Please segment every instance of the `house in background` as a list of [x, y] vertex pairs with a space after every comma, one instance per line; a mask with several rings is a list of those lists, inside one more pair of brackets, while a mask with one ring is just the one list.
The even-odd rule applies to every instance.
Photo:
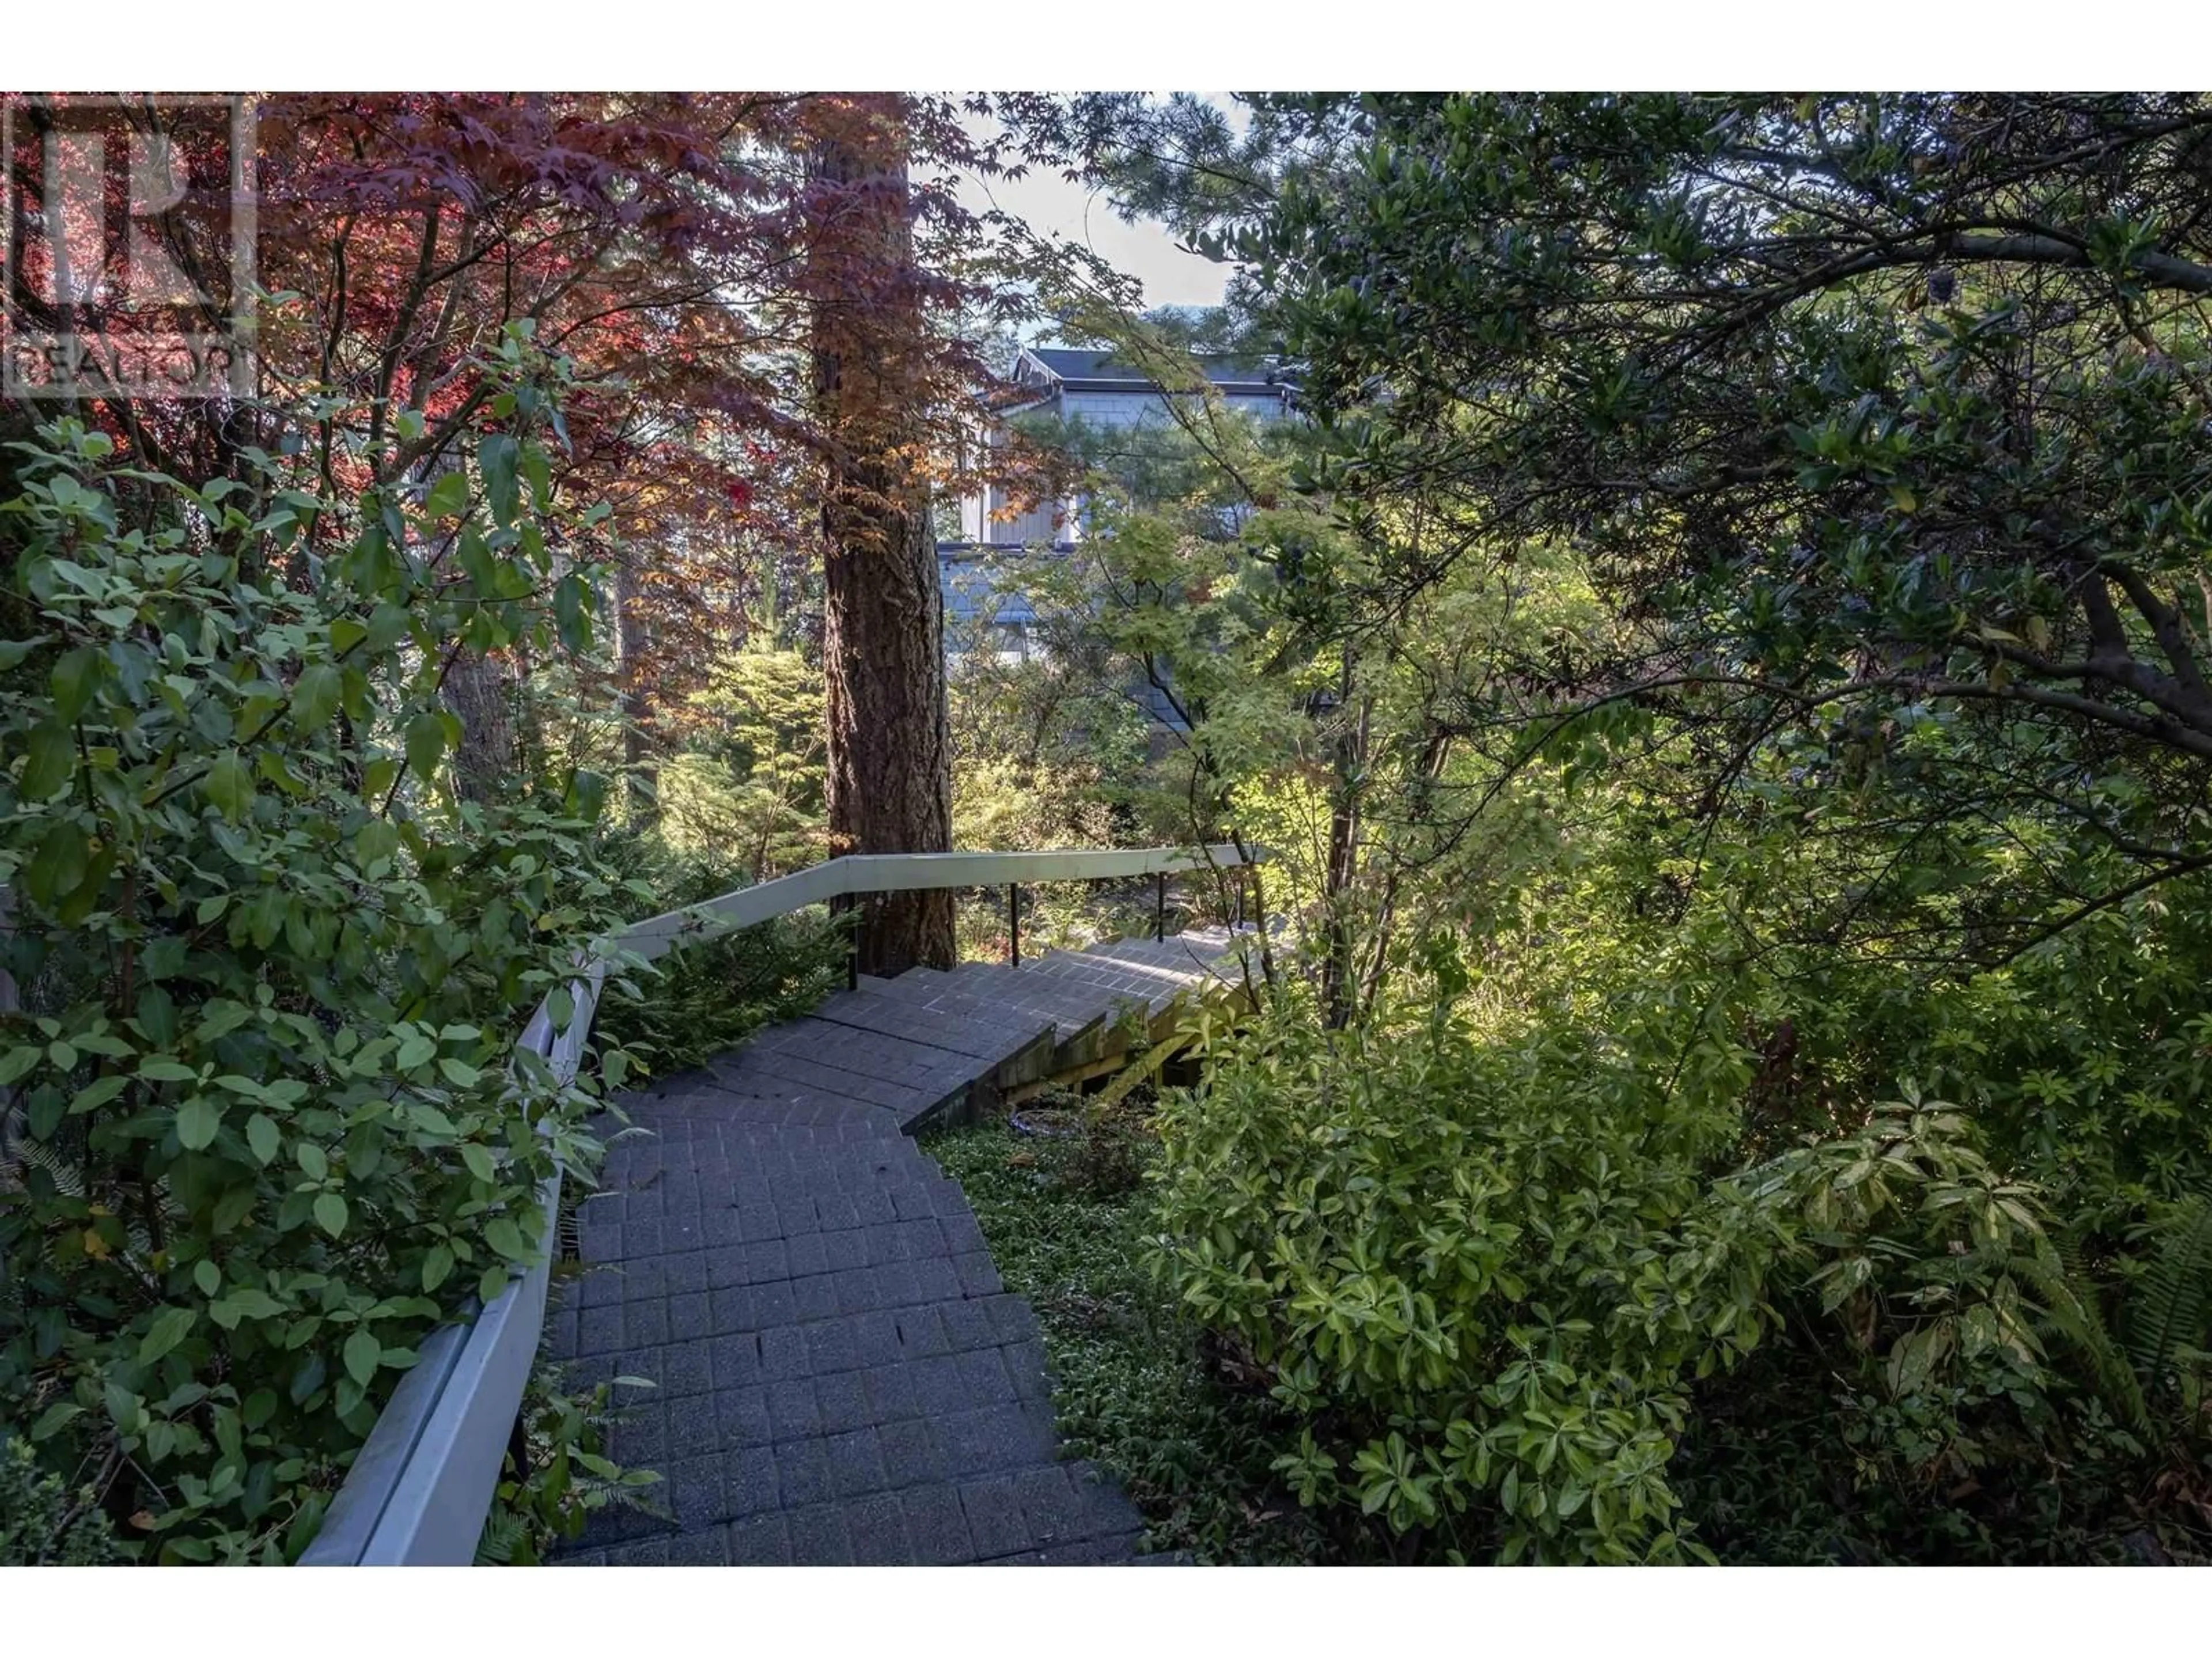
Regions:
[[[1109, 350], [1030, 347], [1022, 351], [1011, 377], [1023, 395], [996, 410], [981, 441], [989, 447], [1004, 442], [1007, 422], [1021, 416], [1039, 416], [1104, 432], [1167, 426], [1174, 421], [1169, 395], [1139, 369], [1120, 361]], [[1085, 501], [1078, 495], [1025, 508], [1001, 489], [986, 489], [959, 502], [959, 545], [975, 547], [1066, 547], [1081, 541], [1085, 532]], [[1270, 360], [1202, 354], [1193, 360], [1227, 406], [1267, 422], [1289, 413], [1291, 390]]]
[[[1085, 538], [1088, 503], [1080, 494], [1027, 507], [1000, 488], [983, 488], [959, 501], [958, 538], [939, 541], [938, 556], [950, 649], [972, 648], [979, 617], [989, 616], [990, 647], [1003, 658], [1029, 654], [1035, 612], [1021, 593], [998, 589], [994, 575], [1007, 557], [1063, 556]], [[1103, 350], [1039, 347], [1024, 349], [1011, 376], [1019, 389], [1015, 398], [995, 410], [980, 440], [991, 447], [1006, 441], [1008, 422], [1024, 416], [1080, 425], [1100, 434], [1170, 426], [1175, 420], [1170, 394], [1141, 371]], [[1290, 413], [1291, 391], [1269, 360], [1203, 354], [1193, 359], [1226, 406], [1268, 422]], [[1130, 690], [1158, 725], [1172, 732], [1187, 729], [1171, 703], [1150, 685], [1138, 684]]]

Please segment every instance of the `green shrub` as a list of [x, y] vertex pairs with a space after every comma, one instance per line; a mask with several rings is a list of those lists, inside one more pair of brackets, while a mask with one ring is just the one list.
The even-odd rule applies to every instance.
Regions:
[[1412, 1556], [1616, 1561], [1675, 1559], [1686, 1551], [1665, 1470], [1696, 1379], [1729, 1366], [1756, 1344], [1769, 1321], [1765, 1280], [1788, 1231], [1744, 1188], [1704, 1176], [1727, 1117], [1696, 1098], [1669, 1097], [1631, 1057], [1540, 1031], [1516, 1046], [1480, 1046], [1459, 1030], [1337, 1052], [1310, 1024], [1283, 1018], [1217, 1052], [1207, 1086], [1170, 1101], [1159, 1119], [1165, 1152], [1153, 1261], [1193, 1314], [1249, 1346], [1304, 1428], [1279, 1465], [1307, 1504], [1376, 1518]]
[[71, 1494], [59, 1477], [43, 1469], [32, 1446], [10, 1435], [0, 1442], [0, 1565], [83, 1565], [105, 1564], [115, 1559], [115, 1543], [108, 1517], [98, 1506], [96, 1492], [88, 1486]]
[[612, 1400], [616, 1387], [649, 1388], [641, 1379], [625, 1377], [571, 1392], [562, 1369], [541, 1358], [525, 1391], [516, 1436], [505, 1459], [475, 1559], [478, 1565], [530, 1565], [541, 1564], [551, 1548], [580, 1537], [592, 1514], [609, 1507], [646, 1508], [661, 1476], [653, 1471], [623, 1469], [609, 1457], [610, 1431], [619, 1413]]
[[1857, 1484], [1921, 1487], [1959, 1483], [1985, 1464], [1989, 1455], [1972, 1423], [2000, 1403], [2031, 1424], [2049, 1417], [2049, 1376], [2036, 1290], [2057, 1291], [2039, 1197], [2029, 1185], [2006, 1180], [1984, 1158], [1968, 1119], [1954, 1106], [1908, 1093], [1907, 1100], [1878, 1106], [1859, 1129], [1790, 1152], [1751, 1173], [1747, 1184], [1790, 1216], [1798, 1232], [1776, 1291], [1793, 1300], [1798, 1334], [1816, 1333], [1815, 1312], [1840, 1328], [1835, 1420], [1852, 1452]]
[[162, 1561], [276, 1561], [296, 1557], [418, 1342], [472, 1295], [495, 1296], [544, 1232], [539, 1188], [558, 1158], [580, 1171], [596, 1150], [580, 1130], [597, 1080], [560, 1086], [534, 1056], [510, 1060], [523, 1017], [566, 973], [625, 901], [588, 846], [599, 790], [591, 776], [495, 778], [477, 800], [458, 798], [446, 763], [461, 735], [439, 691], [457, 652], [580, 650], [588, 641], [592, 574], [552, 550], [562, 518], [537, 438], [560, 367], [532, 362], [518, 337], [502, 351], [512, 376], [462, 470], [345, 502], [307, 493], [264, 457], [200, 489], [118, 460], [107, 438], [68, 422], [49, 429], [0, 513], [13, 588], [36, 631], [0, 648], [0, 880], [14, 890], [4, 964], [23, 988], [24, 1012], [0, 1018], [0, 1083], [15, 1092], [11, 1156], [0, 1182], [0, 1388], [49, 1469], [103, 1471], [102, 1504], [135, 1521], [128, 1551]]
[[1741, 1169], [1741, 1075], [1721, 1054], [1668, 1056], [1643, 1046], [1636, 998], [1607, 1009], [1614, 1038], [1589, 1040], [1582, 1011], [1483, 1041], [1451, 1019], [1388, 1041], [1327, 1036], [1291, 1014], [1213, 1046], [1206, 1086], [1168, 1099], [1152, 1263], [1186, 1308], [1256, 1357], [1299, 1426], [1276, 1467], [1340, 1531], [1378, 1528], [1377, 1547], [1401, 1559], [1660, 1560], [1722, 1548], [1741, 1559], [2112, 1559], [2153, 1488], [2177, 1516], [2208, 1488], [2201, 1442], [2206, 1224], [2196, 1204], [2170, 1206], [2109, 1335], [2100, 1291], [2061, 1248], [2044, 1193], [1994, 1163], [1975, 1115], [1915, 1092]]
[[686, 700], [693, 733], [690, 745], [662, 763], [656, 775], [660, 827], [673, 845], [709, 865], [726, 860], [740, 864], [763, 880], [815, 863], [827, 855], [824, 692], [822, 672], [797, 650], [777, 648], [756, 641], [714, 665], [708, 687]]

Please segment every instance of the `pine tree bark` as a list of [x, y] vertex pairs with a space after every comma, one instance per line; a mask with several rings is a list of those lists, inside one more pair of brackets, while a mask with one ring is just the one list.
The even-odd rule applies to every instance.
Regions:
[[511, 706], [512, 683], [498, 660], [491, 655], [464, 648], [447, 670], [441, 690], [442, 700], [460, 721], [464, 732], [453, 760], [456, 790], [461, 799], [483, 805], [496, 798], [516, 770], [518, 750]]
[[[911, 207], [898, 97], [858, 96], [811, 159], [824, 206], [823, 228], [814, 249], [813, 371], [817, 411], [827, 457], [823, 526], [825, 546], [824, 659], [828, 771], [826, 793], [831, 855], [951, 850], [951, 751], [943, 647], [942, 605], [927, 484], [913, 474], [922, 427], [916, 410], [928, 341], [912, 273]], [[888, 975], [920, 964], [949, 969], [955, 959], [952, 894], [940, 891], [879, 894], [863, 902], [858, 952], [861, 971]]]
[[[515, 681], [495, 657], [463, 646], [445, 672], [441, 688], [441, 699], [460, 722], [463, 734], [452, 758], [456, 793], [462, 799], [484, 805], [498, 797], [517, 769], [520, 754], [513, 706]], [[437, 458], [423, 472], [425, 489], [459, 465], [458, 458], [448, 453]]]

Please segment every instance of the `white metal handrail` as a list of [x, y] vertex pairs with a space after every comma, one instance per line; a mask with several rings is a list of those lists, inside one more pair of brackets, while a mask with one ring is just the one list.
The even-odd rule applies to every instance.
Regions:
[[[488, 1305], [471, 1304], [460, 1320], [432, 1332], [380, 1416], [301, 1565], [466, 1565], [472, 1561], [536, 1353], [550, 1291], [561, 1177], [556, 1171], [541, 1192], [547, 1226], [538, 1260]], [[573, 1081], [582, 1058], [605, 975], [622, 957], [653, 961], [678, 947], [776, 919], [811, 905], [870, 893], [1104, 879], [1244, 866], [1265, 856], [1261, 849], [1218, 845], [1204, 848], [850, 855], [634, 924], [592, 946], [588, 967], [568, 985], [574, 1012], [556, 1034], [547, 999], [535, 1010], [517, 1045], [544, 1058], [560, 1085]]]

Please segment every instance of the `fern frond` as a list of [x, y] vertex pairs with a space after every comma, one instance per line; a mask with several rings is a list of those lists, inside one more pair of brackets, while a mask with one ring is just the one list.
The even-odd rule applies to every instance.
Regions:
[[524, 1541], [526, 1528], [523, 1518], [514, 1510], [496, 1506], [488, 1519], [476, 1552], [475, 1565], [506, 1565], [513, 1564], [518, 1546]]
[[2176, 1202], [2165, 1214], [2155, 1231], [2156, 1251], [2131, 1297], [2125, 1334], [2128, 1348], [2137, 1369], [2154, 1391], [2161, 1385], [2181, 1349], [2204, 1346], [2208, 1327], [2212, 1324], [2212, 1198], [2198, 1193]]
[[17, 1156], [27, 1164], [35, 1165], [47, 1173], [62, 1195], [81, 1199], [85, 1194], [84, 1176], [81, 1167], [46, 1143], [26, 1138], [17, 1146]]
[[2153, 1433], [2151, 1418], [2141, 1377], [2111, 1334], [2087, 1280], [2071, 1272], [2048, 1237], [2042, 1237], [2033, 1254], [2014, 1257], [2010, 1270], [2033, 1290], [2045, 1309], [2053, 1329], [2084, 1358], [2101, 1395], [2127, 1425], [2148, 1438]]

